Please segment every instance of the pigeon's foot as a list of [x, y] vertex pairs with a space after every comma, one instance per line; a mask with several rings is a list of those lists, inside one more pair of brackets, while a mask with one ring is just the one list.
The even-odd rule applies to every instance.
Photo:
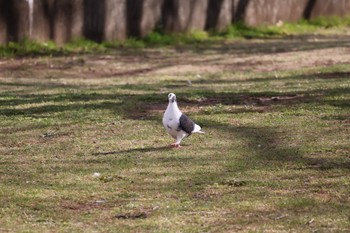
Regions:
[[179, 143], [178, 145], [176, 142], [171, 144], [170, 143], [169, 147], [177, 149], [179, 148], [183, 148], [182, 147]]

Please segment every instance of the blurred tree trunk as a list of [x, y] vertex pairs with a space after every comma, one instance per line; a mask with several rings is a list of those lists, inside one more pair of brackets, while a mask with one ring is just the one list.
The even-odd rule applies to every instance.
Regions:
[[28, 13], [28, 5], [25, 1], [17, 0], [0, 0], [0, 43], [5, 43], [9, 41], [17, 41], [22, 39], [28, 35], [29, 30]]
[[316, 0], [315, 4], [312, 11], [311, 10], [310, 18], [313, 18], [321, 16], [345, 16], [350, 15], [350, 1], [348, 0]]
[[41, 41], [53, 40], [58, 43], [61, 44], [75, 37], [81, 36], [82, 30], [82, 12], [81, 8], [82, 0], [76, 0], [72, 1], [68, 0], [35, 0], [34, 4], [32, 32], [31, 38], [36, 40]]
[[190, 0], [192, 1], [184, 0], [165, 0], [162, 11], [162, 20], [165, 31], [170, 32], [181, 32], [190, 31], [194, 29], [201, 30], [205, 30], [207, 8], [208, 4], [208, 0]]
[[233, 1], [231, 0], [209, 0], [208, 3], [206, 17], [206, 23], [205, 28], [208, 30], [212, 29], [219, 30], [224, 30], [227, 26], [231, 24], [232, 16], [233, 12], [232, 11], [232, 7]]
[[350, 14], [350, 0], [226, 0], [34, 0], [32, 25], [30, 25], [30, 12], [27, 0], [0, 0], [0, 43], [5, 43], [9, 41], [17, 41], [27, 37], [40, 41], [53, 40], [60, 44], [76, 38], [83, 37], [100, 42], [106, 40], [123, 40], [129, 36], [144, 37], [158, 27], [169, 33], [184, 32], [194, 30], [208, 30], [213, 29], [222, 30], [232, 23], [241, 20], [250, 25], [275, 24], [280, 21], [292, 22], [305, 18], [309, 19], [320, 16], [329, 15], [344, 16]]

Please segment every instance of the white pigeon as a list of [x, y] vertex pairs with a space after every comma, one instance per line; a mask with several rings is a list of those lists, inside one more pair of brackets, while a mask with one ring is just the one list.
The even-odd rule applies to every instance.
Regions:
[[163, 124], [167, 131], [176, 141], [176, 142], [170, 145], [176, 147], [174, 148], [179, 148], [182, 140], [184, 137], [189, 136], [193, 133], [204, 133], [199, 125], [195, 124], [192, 120], [180, 111], [176, 101], [176, 96], [174, 93], [170, 93], [168, 96], [169, 103], [164, 114], [163, 119]]

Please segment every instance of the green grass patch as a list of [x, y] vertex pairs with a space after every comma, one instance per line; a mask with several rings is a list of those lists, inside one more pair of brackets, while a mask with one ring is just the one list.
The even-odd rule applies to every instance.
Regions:
[[314, 25], [314, 26], [327, 28], [336, 27], [349, 27], [350, 25], [350, 16], [342, 17], [333, 16], [329, 16], [327, 17], [318, 17], [314, 19], [312, 19], [308, 21], [302, 21], [304, 25], [305, 24]]
[[226, 38], [230, 39], [237, 38], [266, 38], [270, 37], [283, 36], [284, 34], [283, 29], [273, 26], [269, 26], [251, 27], [246, 25], [242, 22], [238, 22], [229, 26], [227, 29], [220, 33], [215, 33], [214, 31], [213, 35], [217, 35]]
[[60, 51], [60, 49], [52, 42], [41, 43], [29, 40], [30, 39], [25, 39], [17, 43], [15, 42], [9, 42], [8, 44], [4, 46], [0, 46], [0, 57], [22, 56], [31, 55], [44, 55], [56, 53]]

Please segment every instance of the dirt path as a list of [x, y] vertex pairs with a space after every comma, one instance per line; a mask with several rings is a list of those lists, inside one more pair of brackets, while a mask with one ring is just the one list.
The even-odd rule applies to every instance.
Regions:
[[101, 79], [105, 79], [108, 86], [108, 79], [115, 78], [132, 82], [131, 77], [152, 77], [153, 75], [180, 76], [188, 74], [211, 75], [218, 73], [226, 73], [252, 71], [257, 72], [267, 72], [283, 70], [296, 70], [307, 67], [324, 66], [350, 63], [350, 36], [325, 37], [313, 37], [295, 38], [275, 40], [250, 40], [204, 44], [174, 48], [163, 48], [155, 49], [110, 51], [110, 54], [96, 55], [73, 55], [62, 57], [49, 57], [6, 59], [0, 59], [0, 81], [4, 84], [9, 84], [15, 79], [24, 83], [42, 81], [65, 85], [73, 85], [83, 81], [87, 84], [94, 85], [100, 83]]

